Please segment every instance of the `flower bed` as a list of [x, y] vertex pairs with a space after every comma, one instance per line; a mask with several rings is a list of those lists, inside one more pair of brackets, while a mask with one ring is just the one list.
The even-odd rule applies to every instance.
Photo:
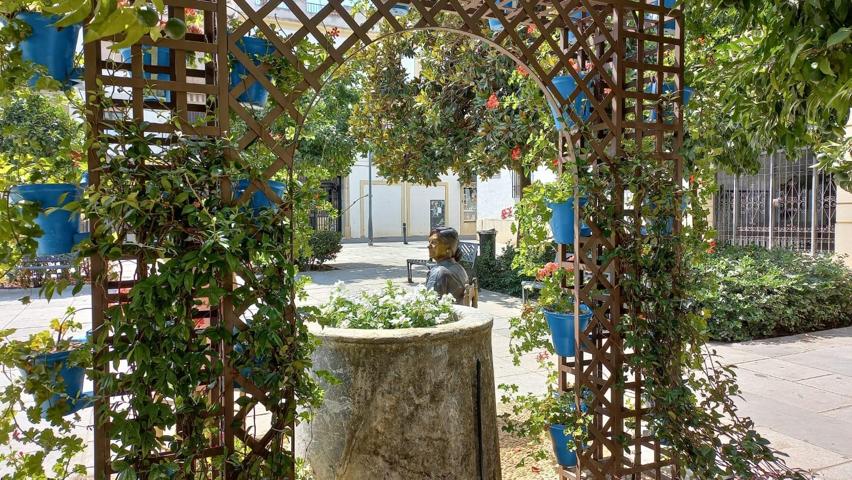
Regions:
[[391, 329], [432, 327], [436, 325], [457, 321], [458, 317], [453, 310], [454, 298], [450, 295], [440, 296], [435, 292], [424, 287], [406, 288], [394, 285], [389, 281], [380, 292], [362, 292], [356, 295], [346, 293], [343, 282], [338, 282], [327, 303], [321, 308], [320, 321], [323, 325], [338, 328], [367, 329]]

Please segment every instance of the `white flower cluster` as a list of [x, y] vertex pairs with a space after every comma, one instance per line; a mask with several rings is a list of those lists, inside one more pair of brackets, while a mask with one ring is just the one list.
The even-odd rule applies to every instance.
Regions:
[[456, 321], [457, 317], [453, 310], [454, 298], [450, 295], [440, 296], [435, 292], [424, 287], [408, 288], [394, 285], [389, 281], [385, 287], [378, 292], [364, 291], [357, 295], [347, 292], [342, 282], [338, 282], [331, 294], [328, 302], [320, 307], [319, 322], [324, 325], [341, 328], [386, 329], [425, 327]]

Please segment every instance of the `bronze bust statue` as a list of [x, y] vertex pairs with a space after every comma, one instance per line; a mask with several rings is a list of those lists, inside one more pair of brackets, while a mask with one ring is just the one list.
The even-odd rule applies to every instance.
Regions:
[[465, 292], [465, 288], [468, 283], [468, 276], [464, 268], [458, 262], [461, 258], [461, 253], [458, 248], [459, 240], [457, 231], [449, 227], [437, 227], [430, 233], [428, 249], [430, 258], [438, 264], [430, 270], [426, 284], [427, 288], [434, 290], [441, 295], [452, 294], [457, 304], [462, 303]]

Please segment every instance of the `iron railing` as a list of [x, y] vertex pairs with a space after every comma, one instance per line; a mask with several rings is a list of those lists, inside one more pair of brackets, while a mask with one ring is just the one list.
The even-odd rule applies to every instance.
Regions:
[[810, 151], [801, 153], [796, 159], [791, 159], [783, 152], [761, 155], [760, 160], [761, 168], [755, 175], [733, 175], [720, 173], [716, 176], [719, 188], [714, 201], [714, 222], [719, 242], [723, 244], [744, 245], [758, 245], [768, 248], [783, 248], [815, 254], [834, 251], [837, 193], [832, 175], [814, 168], [815, 156]]

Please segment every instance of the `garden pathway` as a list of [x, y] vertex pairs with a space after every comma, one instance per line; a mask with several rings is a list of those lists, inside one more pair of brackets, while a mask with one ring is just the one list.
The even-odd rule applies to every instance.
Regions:
[[[713, 344], [725, 362], [736, 365], [744, 397], [738, 402], [742, 414], [752, 417], [760, 432], [771, 440], [776, 447], [789, 454], [788, 465], [816, 471], [818, 477], [827, 480], [852, 480], [852, 327], [810, 334], [736, 344]], [[406, 283], [405, 258], [426, 258], [426, 242], [413, 242], [407, 246], [400, 243], [377, 243], [372, 247], [359, 243], [348, 243], [333, 264], [334, 270], [309, 273], [314, 281], [307, 287], [308, 303], [322, 303], [336, 282], [341, 281], [353, 289], [378, 289], [388, 280], [401, 284]], [[509, 353], [509, 318], [518, 314], [521, 300], [485, 291], [481, 294], [480, 309], [494, 315], [493, 346], [496, 383], [511, 383], [528, 392], [541, 392], [545, 390], [546, 375], [538, 369], [534, 354], [525, 355], [520, 366], [513, 365]], [[51, 319], [61, 315], [69, 305], [81, 308], [90, 307], [91, 299], [88, 288], [76, 297], [62, 296], [49, 303], [36, 298], [30, 305], [22, 305], [16, 300], [25, 295], [38, 296], [36, 291], [0, 290], [0, 328], [17, 328], [16, 337], [23, 337], [45, 328]], [[88, 328], [89, 311], [82, 310], [78, 319]], [[415, 274], [415, 281], [423, 283], [426, 271], [421, 267]], [[79, 433], [90, 442], [92, 437], [90, 428], [81, 427]], [[91, 410], [85, 410], [82, 418], [90, 426], [93, 421]], [[90, 456], [86, 463], [92, 465]]]

